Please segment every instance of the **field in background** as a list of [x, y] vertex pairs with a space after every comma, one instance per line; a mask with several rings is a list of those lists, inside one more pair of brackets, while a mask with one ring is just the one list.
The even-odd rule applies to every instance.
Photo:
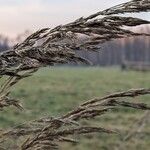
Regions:
[[[62, 67], [64, 68], [50, 68], [42, 69], [33, 76], [22, 81], [13, 89], [13, 95], [19, 99], [20, 98], [25, 110], [21, 112], [14, 110], [8, 108], [0, 113], [0, 124], [1, 128], [5, 128], [13, 126], [22, 123], [26, 120], [27, 121], [42, 117], [43, 116], [56, 116], [63, 113], [67, 112], [81, 103], [87, 100], [92, 98], [106, 95], [116, 91], [120, 91], [127, 90], [131, 88], [142, 88], [140, 87], [149, 88], [150, 86], [150, 72], [145, 73], [130, 71], [129, 72], [123, 71], [122, 73], [120, 69], [114, 68], [68, 68]], [[132, 124], [138, 120], [144, 113], [140, 110], [128, 109], [118, 109], [118, 112], [112, 112], [100, 118], [97, 118], [94, 122], [95, 125], [114, 129], [118, 129], [125, 133], [129, 129], [131, 129]], [[114, 149], [119, 142], [121, 136], [117, 135], [112, 135], [101, 134], [93, 136], [87, 136], [83, 139], [77, 139], [80, 141], [79, 145], [73, 145], [63, 144], [62, 146], [64, 150], [107, 150]], [[148, 124], [144, 130], [145, 134], [140, 136], [140, 138], [134, 139], [129, 142], [126, 149], [137, 150], [148, 150], [150, 146], [150, 134], [146, 131], [150, 130]], [[137, 102], [141, 102], [150, 103], [150, 96], [145, 96], [134, 99]], [[85, 120], [84, 122], [86, 124]]]

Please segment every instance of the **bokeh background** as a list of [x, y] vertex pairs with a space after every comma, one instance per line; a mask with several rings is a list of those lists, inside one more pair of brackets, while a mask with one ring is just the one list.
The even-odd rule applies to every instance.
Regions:
[[[105, 44], [103, 44], [99, 52], [80, 52], [79, 54], [88, 59], [93, 63], [93, 67], [89, 66], [73, 66], [71, 65], [59, 66], [52, 68], [45, 68], [38, 71], [35, 75], [20, 82], [13, 90], [13, 94], [16, 98], [20, 99], [25, 109], [25, 110], [21, 112], [12, 108], [11, 110], [7, 109], [1, 112], [0, 113], [0, 126], [2, 129], [9, 128], [24, 122], [45, 116], [58, 116], [72, 109], [76, 106], [85, 101], [94, 97], [104, 96], [113, 92], [127, 90], [131, 88], [150, 88], [150, 37], [137, 37], [135, 38], [129, 38], [111, 41]], [[82, 16], [87, 16], [93, 13], [124, 2], [129, 0], [48, 0], [0, 0], [0, 51], [5, 51], [15, 44], [24, 40], [30, 34], [39, 29], [47, 27], [53, 27], [60, 24], [64, 24], [72, 21]], [[119, 109], [118, 112], [111, 112], [111, 114], [98, 118], [94, 121], [92, 121], [95, 125], [119, 130], [124, 135], [130, 130], [135, 122], [142, 116], [144, 112], [136, 110], [123, 109]], [[121, 138], [120, 136], [116, 135], [109, 136], [104, 134], [99, 134], [101, 135], [87, 136], [83, 138], [76, 137], [81, 142], [76, 145], [62, 144], [61, 147], [66, 150], [115, 150], [120, 142]], [[134, 150], [149, 150], [150, 144], [150, 129], [149, 124], [146, 124], [144, 128], [135, 139], [131, 139], [129, 142], [125, 143], [125, 149]], [[137, 32], [150, 33], [150, 25], [144, 25], [136, 27], [130, 29]], [[129, 15], [145, 19], [150, 20], [150, 13], [137, 13]], [[150, 104], [149, 100], [150, 96], [139, 97], [133, 100], [137, 102], [141, 101]], [[9, 150], [9, 144], [7, 146]]]

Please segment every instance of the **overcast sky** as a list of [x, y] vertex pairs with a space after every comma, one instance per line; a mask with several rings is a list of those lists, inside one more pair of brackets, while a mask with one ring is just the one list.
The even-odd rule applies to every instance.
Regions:
[[[26, 29], [33, 30], [37, 30], [44, 27], [52, 27], [56, 25], [63, 24], [67, 23], [76, 19], [82, 16], [86, 16], [96, 12], [110, 7], [123, 2], [127, 2], [129, 0], [0, 0], [0, 33], [5, 35], [8, 36], [13, 37], [19, 33], [23, 33]], [[138, 17], [150, 20], [150, 13], [143, 13], [139, 14], [135, 16]]]

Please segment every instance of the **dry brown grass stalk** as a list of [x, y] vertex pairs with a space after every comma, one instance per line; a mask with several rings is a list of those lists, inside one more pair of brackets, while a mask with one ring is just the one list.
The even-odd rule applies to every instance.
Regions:
[[[148, 34], [142, 33], [135, 33], [125, 29], [121, 27], [126, 26], [135, 26], [145, 24], [149, 24], [150, 22], [145, 20], [130, 17], [114, 16], [112, 14], [117, 14], [131, 12], [146, 12], [150, 10], [150, 0], [133, 0], [131, 1], [111, 8], [97, 13], [85, 18], [80, 18], [75, 21], [65, 25], [61, 25], [56, 27], [52, 29], [48, 28], [42, 29], [36, 32], [29, 36], [26, 40], [21, 43], [16, 45], [12, 49], [2, 53], [0, 53], [0, 73], [1, 77], [5, 76], [5, 75], [10, 77], [6, 82], [2, 88], [0, 95], [0, 105], [1, 109], [4, 107], [12, 105], [19, 106], [19, 103], [8, 97], [8, 94], [3, 90], [9, 90], [13, 81], [13, 85], [17, 83], [21, 79], [30, 75], [41, 67], [50, 66], [57, 64], [62, 64], [70, 62], [75, 62], [90, 63], [82, 57], [76, 55], [76, 50], [96, 50], [100, 48], [99, 46], [105, 42], [115, 39], [119, 38], [123, 38], [131, 36], [141, 36], [139, 35], [149, 36]], [[12, 102], [9, 101], [12, 100]]]
[[148, 94], [150, 94], [150, 89], [133, 89], [128, 91], [116, 93], [106, 96], [102, 98], [96, 98], [84, 103], [79, 106], [74, 110], [73, 110], [68, 113], [57, 118], [48, 117], [39, 119], [32, 122], [28, 124], [24, 124], [17, 127], [7, 132], [5, 132], [1, 133], [1, 135], [2, 139], [7, 138], [11, 138], [16, 137], [14, 138], [19, 139], [22, 137], [28, 137], [26, 141], [23, 144], [21, 148], [22, 150], [31, 149], [39, 149], [43, 150], [49, 147], [49, 149], [53, 149], [58, 147], [58, 143], [61, 142], [78, 142], [74, 140], [71, 138], [70, 140], [70, 135], [77, 135], [98, 132], [102, 132], [111, 134], [117, 132], [110, 129], [107, 129], [100, 127], [83, 126], [81, 121], [83, 120], [83, 119], [88, 121], [89, 120], [93, 119], [98, 116], [109, 113], [111, 109], [112, 111], [119, 108], [120, 106], [122, 107], [126, 107], [139, 109], [144, 110], [150, 110], [150, 108], [148, 105], [141, 103], [133, 103], [122, 100], [121, 99], [140, 96]]

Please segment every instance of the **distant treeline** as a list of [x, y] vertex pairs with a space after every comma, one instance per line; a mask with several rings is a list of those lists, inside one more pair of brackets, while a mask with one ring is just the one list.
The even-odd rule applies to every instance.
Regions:
[[[116, 65], [121, 65], [125, 62], [127, 61], [132, 62], [143, 62], [150, 63], [150, 37], [131, 37], [133, 38], [120, 39], [113, 41], [108, 42], [102, 45], [98, 52], [78, 51], [77, 53], [83, 57], [89, 60], [95, 65], [107, 66]], [[3, 51], [8, 49], [10, 44], [8, 43], [10, 43], [9, 39], [2, 36], [0, 36], [0, 51]], [[150, 33], [150, 26], [145, 26], [135, 29], [138, 32]], [[18, 41], [20, 41], [26, 37], [29, 33], [27, 30], [25, 33], [18, 35], [17, 40]]]
[[[150, 63], [150, 37], [146, 36], [148, 37], [142, 36], [144, 37], [135, 37], [123, 39], [107, 42], [106, 44], [102, 45], [101, 50], [100, 48], [99, 52], [86, 52], [88, 53], [83, 52], [79, 52], [79, 55], [81, 55], [91, 61], [95, 65], [109, 66], [112, 65], [120, 65], [127, 61], [132, 62], [141, 62]], [[137, 31], [137, 32], [144, 33], [149, 33], [150, 35], [150, 27], [149, 25], [147, 26], [143, 26], [136, 28], [133, 29]]]
[[150, 38], [146, 37], [143, 37], [139, 38], [132, 38], [117, 40], [109, 42], [106, 44], [104, 44], [98, 52], [88, 52], [86, 53], [82, 51], [78, 52], [79, 54], [80, 55], [89, 60], [95, 65], [109, 66], [112, 65], [121, 65], [124, 61], [141, 62], [149, 62], [150, 64]]
[[1, 34], [0, 35], [0, 52], [3, 51], [7, 50], [8, 49], [14, 45], [21, 42], [28, 36], [31, 34], [31, 31], [27, 30], [24, 30], [26, 31], [22, 33], [17, 35], [15, 38], [10, 38]]
[[8, 49], [9, 47], [9, 42], [8, 38], [1, 35], [0, 36], [0, 51], [3, 51]]

